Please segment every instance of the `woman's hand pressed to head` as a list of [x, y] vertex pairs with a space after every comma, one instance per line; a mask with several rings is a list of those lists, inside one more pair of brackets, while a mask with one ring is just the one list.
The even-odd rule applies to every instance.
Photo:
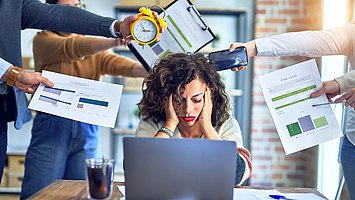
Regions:
[[[172, 95], [170, 95], [168, 101], [168, 102], [165, 108], [166, 120], [166, 121], [163, 127], [164, 127], [174, 132], [179, 122], [179, 119], [174, 109], [172, 101]], [[156, 137], [168, 138], [169, 136], [162, 132], [157, 132], [155, 136]]]
[[177, 115], [173, 106], [172, 93], [169, 97], [168, 102], [165, 108], [166, 119], [166, 123], [165, 123], [164, 127], [168, 128], [173, 131], [175, 130], [179, 122], [179, 119]]
[[198, 121], [200, 125], [201, 129], [204, 127], [212, 126], [211, 120], [212, 110], [213, 106], [211, 96], [210, 94], [211, 92], [209, 88], [208, 87], [204, 93], [204, 103], [202, 111], [201, 110], [200, 116]]
[[216, 131], [212, 125], [211, 117], [212, 115], [212, 111], [213, 105], [211, 91], [208, 87], [204, 94], [204, 105], [199, 117], [198, 121], [200, 129], [205, 138], [215, 140], [221, 140], [220, 136], [218, 135]]

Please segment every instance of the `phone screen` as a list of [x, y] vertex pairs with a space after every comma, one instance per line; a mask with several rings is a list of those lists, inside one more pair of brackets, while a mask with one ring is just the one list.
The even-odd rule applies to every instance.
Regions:
[[209, 55], [209, 59], [211, 63], [215, 65], [216, 70], [219, 71], [234, 68], [234, 67], [245, 66], [248, 64], [248, 59], [247, 54], [246, 47], [242, 46], [237, 48], [233, 51], [231, 53], [228, 49], [220, 51], [212, 52]]

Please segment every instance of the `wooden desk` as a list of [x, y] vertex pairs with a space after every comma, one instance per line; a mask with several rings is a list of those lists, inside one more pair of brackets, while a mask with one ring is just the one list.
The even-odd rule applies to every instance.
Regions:
[[[87, 190], [85, 181], [63, 180], [57, 180], [48, 186], [44, 188], [29, 198], [34, 200], [39, 199], [44, 199], [49, 200], [54, 199], [58, 200], [62, 199], [83, 200], [87, 200]], [[326, 198], [322, 194], [315, 189], [311, 188], [285, 188], [281, 189], [277, 189], [278, 191], [286, 193], [313, 193], [324, 198]], [[118, 190], [116, 186], [125, 184], [122, 182], [115, 182], [114, 185], [112, 194], [109, 199], [119, 199], [120, 195]], [[256, 188], [256, 187], [243, 186], [243, 188]], [[264, 188], [257, 188], [259, 189], [266, 189]]]
[[[41, 190], [29, 198], [30, 199], [38, 200], [41, 199], [51, 200], [52, 199], [60, 200], [61, 199], [83, 200], [87, 200], [87, 190], [86, 183], [85, 181], [77, 180], [57, 180], [53, 182], [53, 183], [46, 187]], [[115, 182], [114, 185], [111, 197], [107, 199], [116, 199], [116, 200], [120, 198], [119, 190], [117, 189], [116, 185], [124, 185], [124, 183]]]

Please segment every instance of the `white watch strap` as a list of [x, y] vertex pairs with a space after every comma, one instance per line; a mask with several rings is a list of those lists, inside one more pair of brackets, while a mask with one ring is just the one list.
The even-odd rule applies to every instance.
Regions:
[[169, 136], [171, 138], [172, 138], [174, 134], [173, 131], [170, 130], [170, 129], [163, 127], [162, 127], [158, 130], [162, 132], [163, 132]]

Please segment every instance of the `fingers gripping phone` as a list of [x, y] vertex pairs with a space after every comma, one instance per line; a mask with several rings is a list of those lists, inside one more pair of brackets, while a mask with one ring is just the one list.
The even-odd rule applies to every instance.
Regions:
[[225, 70], [227, 69], [231, 69], [235, 67], [246, 66], [248, 63], [247, 49], [243, 46], [239, 47], [237, 47], [234, 51], [230, 52], [228, 49], [226, 50], [217, 51], [209, 53], [208, 57], [210, 62], [210, 63], [214, 64], [217, 71]]

